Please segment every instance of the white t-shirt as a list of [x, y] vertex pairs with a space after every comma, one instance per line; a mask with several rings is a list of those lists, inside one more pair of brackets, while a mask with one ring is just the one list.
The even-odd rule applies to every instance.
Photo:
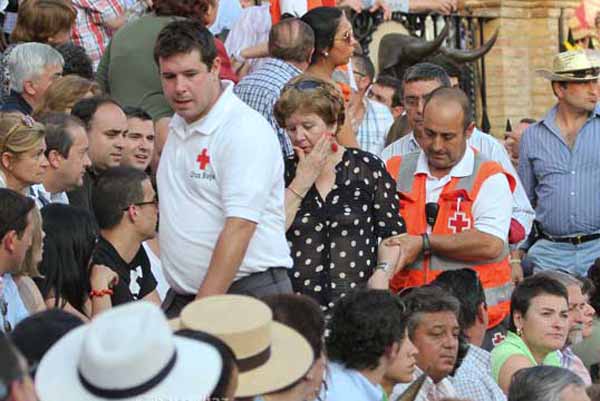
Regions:
[[[480, 231], [493, 235], [504, 241], [507, 240], [510, 225], [512, 205], [512, 196], [507, 177], [503, 174], [495, 174], [485, 180], [472, 207], [472, 212], [474, 221], [473, 226]], [[467, 146], [464, 157], [451, 169], [449, 174], [439, 179], [431, 176], [425, 153], [421, 151], [418, 159], [416, 173], [427, 173], [426, 188], [427, 202], [437, 203], [444, 186], [454, 177], [465, 177], [473, 174], [475, 155], [473, 149]], [[431, 232], [431, 227], [428, 227], [428, 232]]]
[[169, 134], [162, 154], [157, 176], [158, 191], [160, 199], [160, 255], [164, 274], [171, 287], [178, 293], [193, 294], [197, 292], [205, 276], [218, 238], [228, 217], [242, 218], [258, 223], [235, 279], [273, 267], [292, 267], [292, 261], [285, 234], [284, 191], [284, 165], [279, 143], [269, 122], [233, 94], [233, 82], [223, 81], [223, 92], [209, 113], [199, 121], [189, 124], [176, 114], [171, 121]]

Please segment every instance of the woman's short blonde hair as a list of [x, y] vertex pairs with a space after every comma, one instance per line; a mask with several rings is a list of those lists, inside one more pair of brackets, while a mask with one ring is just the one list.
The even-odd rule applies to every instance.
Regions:
[[0, 156], [5, 152], [9, 152], [16, 155], [22, 154], [35, 148], [40, 144], [40, 141], [45, 141], [45, 129], [43, 125], [34, 121], [31, 117], [15, 112], [10, 112], [6, 113], [0, 113]]
[[102, 94], [100, 86], [95, 82], [76, 75], [67, 75], [56, 80], [50, 85], [33, 113], [34, 117], [37, 118], [48, 112], [56, 112], [69, 113], [73, 105], [90, 93], [94, 96]]
[[41, 275], [38, 269], [38, 264], [40, 261], [35, 261], [34, 255], [38, 254], [41, 251], [43, 238], [42, 237], [42, 219], [40, 211], [37, 207], [33, 207], [31, 212], [32, 220], [32, 243], [26, 253], [23, 263], [14, 274], [17, 276], [27, 276], [32, 278], [41, 277]]
[[279, 125], [285, 129], [285, 122], [294, 112], [309, 113], [313, 113], [317, 115], [328, 125], [337, 124], [337, 130], [339, 131], [344, 123], [345, 115], [344, 99], [337, 87], [333, 84], [318, 78], [306, 75], [302, 75], [293, 79], [284, 87], [280, 96], [274, 106], [274, 115]]
[[30, 42], [48, 43], [49, 39], [61, 32], [70, 31], [76, 19], [77, 11], [72, 5], [70, 0], [26, 0], [20, 4], [15, 27], [11, 35], [11, 43]]

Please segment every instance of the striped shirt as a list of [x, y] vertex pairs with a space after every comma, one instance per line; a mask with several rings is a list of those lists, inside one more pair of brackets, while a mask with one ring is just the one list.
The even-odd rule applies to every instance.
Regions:
[[284, 156], [289, 156], [293, 155], [293, 151], [291, 142], [284, 129], [279, 126], [273, 114], [273, 107], [280, 95], [281, 91], [287, 82], [293, 78], [301, 74], [302, 71], [296, 67], [282, 60], [271, 58], [263, 64], [260, 68], [243, 78], [234, 88], [234, 93], [243, 101], [264, 116], [271, 125], [277, 134]]
[[394, 121], [393, 115], [385, 105], [367, 98], [364, 98], [365, 110], [363, 119], [358, 128], [357, 135], [357, 139], [362, 150], [372, 153], [379, 156], [385, 145], [385, 141], [389, 130]]
[[[467, 144], [482, 153], [485, 157], [501, 164], [504, 169], [516, 179], [516, 188], [513, 194], [513, 203], [512, 218], [518, 221], [525, 230], [526, 234], [530, 232], [535, 215], [524, 188], [506, 150], [502, 144], [492, 136], [475, 129], [467, 142]], [[383, 150], [381, 156], [383, 160], [388, 160], [394, 156], [402, 156], [420, 149], [420, 148], [412, 132], [394, 142]]]
[[521, 140], [520, 150], [519, 173], [528, 196], [536, 211], [536, 220], [540, 222], [545, 232], [554, 236], [569, 236], [600, 232], [600, 105], [597, 104], [595, 109], [578, 133], [573, 148], [570, 148], [561, 135], [555, 121], [558, 106], [553, 107], [541, 122], [528, 126]]

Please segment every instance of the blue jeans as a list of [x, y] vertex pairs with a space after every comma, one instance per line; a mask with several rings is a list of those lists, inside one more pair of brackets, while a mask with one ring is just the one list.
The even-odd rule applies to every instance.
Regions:
[[578, 245], [574, 245], [569, 243], [561, 243], [553, 242], [544, 239], [540, 239], [530, 248], [527, 254], [528, 263], [533, 264], [534, 273], [545, 270], [553, 270], [562, 269], [585, 277], [589, 268], [600, 255], [600, 239], [593, 240]]

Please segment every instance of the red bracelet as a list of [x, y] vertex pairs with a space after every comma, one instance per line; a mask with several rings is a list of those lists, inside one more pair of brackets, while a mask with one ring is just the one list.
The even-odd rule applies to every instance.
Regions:
[[108, 289], [96, 290], [92, 290], [90, 293], [90, 298], [98, 297], [102, 297], [106, 295], [108, 295], [112, 296], [114, 292], [112, 291], [114, 290], [110, 289], [106, 288]]

